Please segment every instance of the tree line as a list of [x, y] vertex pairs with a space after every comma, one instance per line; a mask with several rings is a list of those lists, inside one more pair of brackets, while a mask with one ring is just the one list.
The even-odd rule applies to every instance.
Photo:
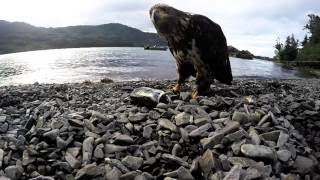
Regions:
[[275, 59], [279, 61], [284, 61], [289, 62], [287, 61], [298, 62], [320, 62], [320, 19], [319, 15], [312, 14], [308, 15], [308, 19], [309, 18], [307, 23], [304, 27], [304, 29], [308, 31], [304, 38], [300, 43], [299, 40], [295, 38], [294, 34], [287, 36], [286, 41], [282, 44], [279, 39], [276, 42], [275, 49]]

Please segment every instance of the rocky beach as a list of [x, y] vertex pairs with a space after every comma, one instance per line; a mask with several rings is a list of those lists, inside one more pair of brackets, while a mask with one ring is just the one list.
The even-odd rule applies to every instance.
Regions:
[[187, 84], [180, 94], [173, 94], [168, 89], [176, 82], [172, 81], [146, 81], [109, 83], [105, 81], [95, 83], [89, 82], [73, 84], [38, 84], [0, 87], [0, 179], [28, 179], [41, 180], [62, 179], [71, 180], [75, 179], [142, 180], [164, 179], [169, 180], [221, 180], [251, 179], [312, 180], [320, 179], [320, 80], [312, 79], [290, 80], [272, 80], [236, 79], [230, 87], [217, 83], [212, 85], [210, 95], [191, 100], [191, 85]]

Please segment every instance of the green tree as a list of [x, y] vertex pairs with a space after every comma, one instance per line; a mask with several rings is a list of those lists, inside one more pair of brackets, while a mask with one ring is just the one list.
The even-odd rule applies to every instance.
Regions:
[[275, 46], [276, 50], [276, 56], [278, 60], [283, 61], [292, 61], [296, 60], [298, 53], [298, 49], [299, 41], [295, 39], [294, 35], [292, 33], [292, 35], [287, 37], [284, 46], [278, 39]]
[[308, 15], [309, 19], [308, 23], [305, 25], [305, 29], [307, 29], [311, 35], [310, 38], [310, 43], [315, 44], [320, 43], [320, 17], [318, 15], [312, 14], [310, 14]]

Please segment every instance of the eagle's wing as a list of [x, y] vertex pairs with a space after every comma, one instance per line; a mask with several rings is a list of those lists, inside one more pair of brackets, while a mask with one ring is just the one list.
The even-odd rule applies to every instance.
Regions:
[[232, 73], [229, 58], [227, 44], [226, 39], [224, 35], [220, 26], [212, 21], [208, 18], [204, 16], [200, 15], [192, 15], [190, 22], [189, 37], [191, 36], [195, 41], [195, 46], [199, 49], [201, 58], [206, 64], [210, 69], [213, 74], [214, 78], [225, 84], [231, 84], [232, 78], [233, 80]]

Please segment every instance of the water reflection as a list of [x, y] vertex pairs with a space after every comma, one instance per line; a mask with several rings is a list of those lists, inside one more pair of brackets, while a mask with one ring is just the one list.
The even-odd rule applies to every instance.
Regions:
[[[105, 77], [109, 77], [119, 81], [126, 80], [155, 79], [159, 80], [164, 79], [174, 79], [176, 76], [176, 69], [174, 61], [169, 51], [146, 51], [141, 48], [82, 48], [80, 49], [65, 49], [53, 50], [37, 51], [9, 54], [0, 56], [0, 86], [7, 85], [28, 84], [36, 82], [43, 83], [56, 83], [79, 82], [86, 80], [98, 80]], [[243, 60], [235, 58], [231, 58], [231, 64], [234, 76], [262, 77], [269, 78], [297, 78], [296, 71], [285, 69], [272, 62], [259, 60]]]

